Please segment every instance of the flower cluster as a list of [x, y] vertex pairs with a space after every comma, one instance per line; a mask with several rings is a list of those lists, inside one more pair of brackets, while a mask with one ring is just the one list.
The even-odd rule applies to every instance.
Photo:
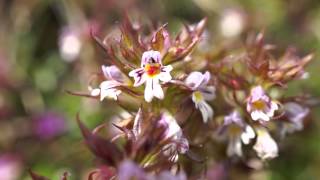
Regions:
[[[99, 98], [102, 102], [106, 97], [114, 100], [122, 106], [132, 116], [112, 124], [109, 128], [118, 130], [118, 134], [107, 137], [99, 135], [100, 127], [91, 132], [79, 119], [79, 125], [87, 144], [96, 157], [101, 158], [103, 164], [114, 168], [110, 176], [120, 179], [128, 179], [132, 178], [145, 179], [185, 179], [188, 175], [199, 179], [199, 170], [183, 172], [195, 162], [201, 164], [206, 161], [215, 161], [215, 154], [211, 147], [218, 144], [217, 140], [226, 142], [225, 155], [229, 157], [247, 159], [258, 157], [263, 161], [277, 157], [280, 153], [280, 145], [277, 140], [292, 132], [303, 129], [304, 121], [311, 110], [306, 96], [287, 97], [285, 93], [289, 82], [304, 78], [306, 73], [304, 68], [311, 59], [311, 55], [302, 58], [298, 57], [292, 49], [287, 50], [283, 56], [277, 59], [272, 54], [272, 46], [264, 43], [263, 34], [258, 34], [254, 39], [248, 40], [246, 45], [235, 50], [225, 49], [229, 54], [222, 53], [210, 54], [197, 49], [197, 45], [202, 39], [206, 18], [194, 25], [185, 25], [175, 38], [167, 31], [165, 24], [156, 30], [151, 30], [150, 37], [142, 34], [142, 26], [136, 24], [134, 27], [127, 17], [120, 29], [122, 36], [109, 38], [102, 42], [93, 34], [93, 38], [108, 56], [107, 65], [102, 65], [101, 71], [98, 75], [98, 86], [90, 84], [88, 97]], [[100, 170], [93, 172], [103, 176], [104, 171]], [[255, 151], [256, 155], [249, 152]]]

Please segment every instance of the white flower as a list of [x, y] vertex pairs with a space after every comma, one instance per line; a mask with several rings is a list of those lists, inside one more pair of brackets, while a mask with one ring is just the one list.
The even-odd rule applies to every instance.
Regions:
[[205, 101], [209, 101], [214, 99], [215, 97], [215, 87], [213, 86], [207, 86], [208, 83], [210, 79], [210, 74], [208, 71], [203, 74], [200, 72], [195, 71], [189, 74], [185, 81], [186, 85], [193, 91], [192, 96], [192, 100], [195, 104], [196, 108], [200, 110], [203, 118], [203, 120], [205, 123], [210, 119], [212, 118], [214, 113], [212, 107]]
[[107, 98], [111, 98], [115, 100], [117, 100], [117, 98], [120, 94], [121, 92], [122, 91], [116, 88], [120, 86], [124, 83], [124, 77], [120, 70], [115, 66], [114, 65], [110, 66], [104, 66], [103, 64], [102, 69], [102, 70], [104, 77], [108, 80], [103, 81], [99, 86], [99, 88], [91, 88], [93, 87], [89, 86], [89, 90], [90, 91], [92, 96], [99, 96], [100, 94], [100, 101], [107, 97]]
[[249, 144], [251, 140], [255, 137], [255, 133], [251, 126], [247, 125], [242, 118], [239, 112], [235, 110], [234, 111], [229, 114], [229, 115], [224, 117], [224, 121], [223, 128], [228, 130], [229, 142], [227, 149], [227, 155], [230, 156], [236, 155], [241, 157], [242, 155], [242, 143], [247, 144]]
[[169, 156], [169, 160], [176, 162], [178, 159], [178, 153], [185, 154], [189, 149], [189, 145], [188, 141], [184, 136], [180, 127], [172, 115], [171, 116], [168, 112], [164, 112], [161, 117], [161, 118], [158, 122], [159, 125], [165, 128], [165, 130], [163, 140], [165, 140], [169, 139], [173, 142], [167, 144], [162, 148], [164, 155]]
[[278, 156], [278, 147], [276, 143], [265, 128], [261, 127], [257, 128], [256, 127], [257, 139], [255, 145], [254, 144], [253, 148], [257, 153], [257, 154], [260, 158], [264, 160], [266, 159], [270, 159], [274, 158]]
[[80, 34], [80, 33], [75, 30], [75, 28], [69, 27], [65, 27], [60, 35], [59, 40], [59, 51], [64, 61], [71, 62], [75, 60], [76, 60], [79, 55], [81, 51], [82, 45]]
[[239, 35], [243, 31], [245, 24], [245, 20], [244, 16], [241, 12], [237, 10], [232, 9], [224, 12], [220, 23], [220, 27], [222, 35], [223, 35], [226, 37], [235, 37]]
[[248, 99], [247, 106], [247, 111], [251, 114], [251, 118], [256, 121], [257, 120], [269, 121], [274, 115], [274, 112], [279, 109], [278, 104], [275, 102], [271, 100], [269, 96], [267, 96], [265, 92], [261, 86], [257, 86], [253, 88], [252, 87], [250, 95]]
[[169, 82], [172, 78], [169, 72], [173, 69], [171, 65], [165, 66], [162, 65], [162, 62], [160, 52], [151, 50], [143, 53], [141, 63], [141, 68], [136, 69], [129, 72], [129, 76], [134, 78], [135, 82], [134, 81], [134, 86], [136, 87], [146, 83], [144, 97], [147, 102], [151, 102], [154, 96], [158, 98], [158, 99], [162, 99], [164, 98], [164, 94], [161, 86], [159, 81], [165, 82]]

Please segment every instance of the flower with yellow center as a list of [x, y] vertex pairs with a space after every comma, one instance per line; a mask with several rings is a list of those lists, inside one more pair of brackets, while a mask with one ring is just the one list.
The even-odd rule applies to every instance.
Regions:
[[267, 95], [261, 86], [257, 86], [253, 88], [252, 87], [247, 103], [247, 110], [250, 114], [252, 119], [256, 121], [257, 120], [269, 121], [274, 115], [274, 112], [279, 109], [278, 105], [274, 100], [273, 102], [269, 96], [267, 96]]
[[186, 85], [193, 91], [192, 96], [192, 100], [195, 104], [195, 107], [200, 110], [201, 114], [202, 114], [203, 120], [205, 123], [210, 119], [213, 117], [213, 111], [211, 107], [206, 101], [214, 100], [215, 96], [215, 87], [213, 86], [206, 86], [209, 82], [210, 78], [210, 74], [211, 73], [207, 72], [203, 74], [200, 72], [195, 71], [189, 74], [185, 81]]
[[171, 65], [165, 66], [162, 65], [161, 57], [160, 52], [151, 50], [143, 53], [141, 63], [141, 67], [130, 72], [129, 71], [129, 76], [134, 78], [135, 82], [134, 81], [134, 86], [137, 87], [145, 83], [146, 85], [145, 90], [144, 97], [147, 102], [151, 102], [154, 96], [158, 98], [158, 99], [162, 99], [164, 98], [164, 94], [161, 86], [159, 81], [165, 82], [169, 82], [172, 78], [169, 72], [173, 69]]

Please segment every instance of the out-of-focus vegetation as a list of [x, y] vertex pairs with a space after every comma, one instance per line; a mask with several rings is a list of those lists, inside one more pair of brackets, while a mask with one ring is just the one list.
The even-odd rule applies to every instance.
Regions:
[[[0, 177], [6, 177], [10, 180], [19, 179], [30, 179], [27, 170], [32, 169], [54, 179], [58, 179], [64, 171], [68, 171], [72, 174], [71, 179], [82, 179], [93, 168], [94, 158], [83, 144], [79, 129], [75, 121], [76, 113], [81, 112], [82, 118], [91, 128], [108, 119], [116, 118], [114, 113], [122, 110], [111, 101], [104, 101], [103, 107], [98, 101], [69, 95], [65, 90], [80, 90], [87, 91], [88, 81], [92, 73], [96, 72], [99, 66], [104, 63], [104, 55], [92, 40], [90, 36], [91, 31], [101, 35], [107, 35], [120, 22], [124, 13], [128, 12], [132, 18], [147, 22], [168, 23], [168, 27], [172, 32], [176, 32], [182, 22], [195, 23], [204, 17], [208, 17], [208, 24], [203, 44], [209, 39], [216, 49], [231, 45], [239, 39], [245, 40], [249, 35], [264, 30], [268, 42], [277, 42], [279, 50], [284, 50], [288, 44], [298, 48], [302, 56], [311, 51], [315, 54], [315, 59], [308, 67], [309, 77], [289, 86], [290, 92], [309, 92], [317, 98], [320, 94], [319, 63], [320, 37], [320, 2], [316, 0], [270, 0], [266, 1], [248, 0], [227, 0], [223, 1], [203, 0], [157, 0], [153, 1], [141, 0], [128, 0], [124, 1], [108, 0], [95, 0], [91, 1], [79, 0], [36, 0], [24, 1], [12, 0], [0, 2], [0, 157]], [[248, 175], [251, 179], [317, 179], [320, 175], [320, 143], [318, 139], [320, 135], [318, 117], [320, 113], [319, 108], [315, 108], [312, 113], [313, 121], [308, 122], [304, 130], [289, 137], [283, 144], [285, 151], [281, 152], [279, 157], [268, 164], [267, 168]], [[241, 173], [237, 176], [241, 178]]]

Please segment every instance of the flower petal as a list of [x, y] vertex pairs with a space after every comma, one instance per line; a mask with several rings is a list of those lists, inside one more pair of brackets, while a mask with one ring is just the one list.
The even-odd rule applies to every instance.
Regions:
[[278, 156], [278, 147], [275, 141], [270, 135], [266, 129], [261, 127], [256, 129], [257, 133], [257, 139], [255, 144], [253, 147], [253, 149], [257, 152], [258, 156], [262, 159], [270, 159]]
[[211, 77], [210, 73], [207, 71], [203, 74], [203, 81], [202, 81], [200, 86], [204, 86], [208, 84]]
[[121, 72], [115, 65], [109, 66], [102, 65], [102, 71], [105, 77], [119, 82], [124, 82], [124, 78]]
[[[303, 126], [303, 121], [310, 111], [310, 109], [302, 106], [300, 104], [293, 102], [289, 102], [285, 104], [284, 103], [285, 115], [291, 123], [291, 126], [288, 127], [288, 132], [294, 132], [292, 131], [302, 130], [304, 125]], [[292, 128], [289, 128], [290, 127]]]
[[225, 127], [227, 125], [229, 125], [233, 123], [239, 126], [240, 127], [244, 127], [245, 125], [245, 124], [240, 114], [237, 110], [232, 111], [229, 115], [228, 115], [224, 117], [224, 123]]
[[101, 89], [100, 97], [100, 101], [102, 101], [104, 98], [108, 97], [106, 98], [114, 98], [112, 99], [117, 100], [118, 95], [121, 93], [121, 90], [119, 90], [114, 88], [111, 88], [107, 89]]
[[268, 110], [266, 114], [270, 117], [273, 117], [274, 116], [274, 112], [279, 109], [278, 104], [276, 102], [272, 101], [271, 102], [269, 112]]
[[136, 87], [137, 87], [143, 84], [146, 80], [146, 76], [144, 72], [143, 68], [138, 68], [140, 69], [136, 69], [129, 72], [129, 76], [132, 77], [134, 77], [134, 81], [135, 81], [133, 86]]
[[189, 149], [189, 143], [187, 139], [185, 138], [180, 138], [178, 141], [179, 145], [178, 146], [178, 152], [182, 154], [185, 154]]
[[164, 72], [168, 72], [168, 73], [172, 71], [173, 69], [174, 68], [170, 65], [166, 65], [168, 66], [162, 66], [161, 71]]
[[270, 117], [268, 115], [261, 111], [257, 110], [256, 110], [252, 112], [251, 111], [251, 116], [254, 121], [259, 120], [269, 121], [270, 119]]
[[256, 101], [260, 99], [264, 96], [265, 96], [265, 92], [263, 88], [261, 87], [263, 86], [256, 86], [252, 88], [250, 93], [251, 101], [252, 102]]
[[151, 102], [153, 98], [153, 79], [149, 78], [146, 80], [146, 85], [144, 95], [144, 97], [147, 102]]
[[[145, 67], [143, 66], [146, 65], [148, 63], [157, 63], [162, 64], [161, 59], [161, 55], [159, 51], [149, 50], [151, 51], [147, 51], [143, 53], [141, 61], [141, 67]], [[151, 62], [154, 61], [156, 62]]]
[[252, 127], [248, 125], [247, 125], [245, 129], [245, 133], [244, 131], [241, 135], [241, 139], [244, 144], [249, 144], [250, 140], [254, 138], [255, 137], [255, 133]]
[[100, 89], [99, 88], [95, 88], [93, 89], [92, 89], [90, 93], [92, 97], [93, 96], [99, 96], [100, 94]]
[[190, 88], [194, 90], [198, 88], [202, 82], [204, 78], [204, 77], [201, 72], [195, 71], [191, 73], [190, 73], [186, 79], [185, 80], [186, 85], [190, 87]]
[[103, 89], [108, 89], [116, 87], [120, 85], [118, 82], [114, 81], [110, 80], [112, 81], [104, 81], [100, 84], [100, 88]]
[[234, 156], [238, 156], [241, 157], [242, 155], [242, 148], [241, 139], [238, 137], [236, 136], [231, 138], [230, 137], [227, 149], [227, 155], [230, 157]]
[[161, 72], [159, 75], [159, 79], [164, 82], [169, 82], [172, 78], [169, 72]]
[[164, 93], [160, 84], [159, 85], [159, 80], [158, 78], [154, 78], [152, 79], [153, 83], [152, 86], [153, 84], [153, 96], [157, 97], [159, 99], [163, 99], [164, 97]]
[[213, 110], [210, 105], [209, 105], [204, 101], [200, 102], [198, 104], [198, 109], [199, 109], [201, 113], [203, 118], [203, 122], [206, 123], [207, 123], [208, 119], [211, 119], [213, 116], [213, 112], [214, 114]]

